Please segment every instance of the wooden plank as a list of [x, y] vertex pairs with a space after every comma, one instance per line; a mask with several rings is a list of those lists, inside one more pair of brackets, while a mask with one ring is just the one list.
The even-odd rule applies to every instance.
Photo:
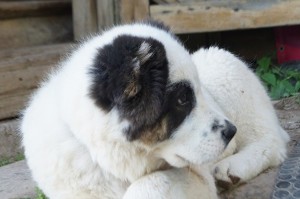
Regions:
[[71, 14], [71, 0], [45, 0], [43, 1], [0, 1], [0, 19], [8, 19], [15, 18], [28, 17], [39, 16], [60, 15], [66, 15]]
[[44, 76], [46, 72], [50, 70], [50, 68], [54, 67], [61, 57], [67, 50], [69, 45], [67, 44], [56, 44], [58, 45], [53, 45], [37, 47], [33, 47], [19, 50], [0, 51], [0, 116], [0, 120], [17, 116], [24, 107], [25, 103], [28, 99], [29, 94], [35, 89], [40, 81]]
[[97, 7], [98, 25], [98, 29], [99, 31], [112, 26], [115, 22], [115, 15], [114, 17], [115, 10], [114, 6], [115, 8], [114, 0], [97, 0]]
[[153, 0], [154, 3], [159, 4], [167, 4], [174, 3], [178, 3], [178, 0]]
[[60, 16], [55, 16], [33, 17], [29, 17], [1, 20], [0, 25], [0, 49], [9, 49], [41, 45], [44, 45], [56, 43], [70, 42], [73, 41], [72, 15], [62, 15]]
[[10, 160], [10, 158], [15, 157], [19, 154], [22, 154], [23, 152], [22, 148], [20, 146], [20, 142], [21, 138], [18, 131], [19, 127], [19, 121], [16, 119], [12, 119], [14, 120], [0, 121], [0, 160], [6, 159]]
[[229, 4], [225, 2], [218, 2], [213, 4], [208, 2], [181, 5], [177, 4], [165, 5], [154, 5], [150, 7], [150, 12], [151, 18], [161, 21], [170, 26], [175, 33], [186, 33], [203, 32], [242, 29], [278, 26], [300, 24], [300, 1], [292, 0], [288, 1], [268, 1], [263, 3], [255, 1], [245, 1], [248, 3], [242, 6], [239, 4]]
[[97, 32], [98, 28], [97, 27], [97, 11], [96, 0], [72, 0], [73, 17], [73, 21], [74, 35], [76, 40], [80, 40], [83, 37], [85, 37], [96, 32]]
[[120, 23], [129, 23], [135, 21], [143, 20], [148, 18], [149, 16], [149, 0], [119, 0], [118, 5], [119, 6], [117, 10], [116, 8], [116, 13], [120, 16], [117, 16], [118, 19]]

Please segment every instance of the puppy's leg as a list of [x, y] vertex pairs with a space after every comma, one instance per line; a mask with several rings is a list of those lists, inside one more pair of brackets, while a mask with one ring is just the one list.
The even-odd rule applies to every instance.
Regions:
[[275, 166], [279, 164], [284, 160], [285, 156], [285, 148], [283, 142], [274, 137], [270, 138], [265, 137], [265, 138], [249, 144], [242, 148], [237, 153], [222, 160], [215, 165], [213, 172], [213, 174], [217, 181], [218, 185], [226, 189], [233, 185], [243, 182], [247, 181], [256, 176], [261, 172], [271, 166]]
[[270, 100], [264, 88], [258, 79], [245, 63], [244, 63], [235, 56], [227, 51], [216, 48], [210, 48], [206, 50], [202, 49], [193, 54], [193, 61], [197, 66], [199, 77], [201, 81], [216, 102], [224, 112], [229, 119], [236, 125], [238, 131], [235, 136], [236, 147], [232, 147], [223, 154], [221, 161], [217, 163], [213, 171], [216, 179], [228, 186], [239, 182], [248, 180], [257, 175], [266, 168], [280, 164], [284, 159], [286, 152], [286, 144], [289, 139], [288, 134], [281, 128]]
[[[217, 199], [216, 191], [212, 176], [202, 176], [197, 174], [193, 171], [186, 168], [180, 169], [172, 169], [164, 171], [159, 171], [143, 177], [138, 180], [131, 185], [127, 190], [123, 198], [124, 199], [133, 199], [137, 198], [150, 199]], [[212, 185], [212, 187], [209, 186]]]

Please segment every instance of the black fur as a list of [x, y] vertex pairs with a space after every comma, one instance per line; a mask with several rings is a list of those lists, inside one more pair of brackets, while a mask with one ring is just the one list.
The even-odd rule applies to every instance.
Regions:
[[[99, 49], [90, 73], [92, 76], [93, 82], [90, 89], [90, 95], [95, 101], [96, 105], [109, 112], [112, 108], [116, 108], [120, 114], [120, 118], [127, 119], [130, 123], [128, 129], [126, 129], [125, 134], [128, 140], [134, 140], [140, 138], [144, 133], [148, 133], [160, 124], [165, 119], [167, 123], [167, 131], [165, 137], [160, 139], [165, 139], [171, 136], [174, 131], [184, 120], [194, 107], [195, 103], [195, 97], [192, 88], [188, 82], [179, 82], [168, 85], [169, 68], [164, 47], [160, 42], [151, 38], [143, 38], [127, 35], [123, 35], [116, 38], [113, 43], [105, 46]], [[149, 47], [142, 54], [140, 49], [143, 44]]]
[[179, 126], [185, 119], [190, 113], [194, 107], [196, 102], [195, 97], [193, 90], [188, 82], [184, 81], [176, 83], [175, 83], [169, 86], [168, 86], [166, 99], [163, 116], [167, 119], [167, 138], [171, 136], [175, 129], [179, 127]]
[[[145, 126], [137, 126], [134, 124], [130, 127], [126, 133], [130, 133], [129, 140], [133, 140], [137, 139], [144, 133], [157, 133], [152, 131], [156, 126], [160, 126], [161, 122], [166, 119], [167, 131], [164, 137], [160, 137], [158, 141], [162, 141], [171, 137], [173, 133], [180, 125], [190, 113], [194, 107], [196, 102], [195, 97], [193, 90], [190, 85], [187, 81], [182, 81], [168, 85], [165, 96], [161, 114], [159, 118], [156, 122], [151, 125]], [[179, 103], [179, 99], [180, 100], [185, 103]]]
[[[164, 47], [160, 42], [150, 38], [142, 38], [124, 35], [115, 39], [112, 44], [107, 45], [100, 49], [94, 61], [94, 64], [90, 72], [93, 78], [93, 83], [90, 88], [91, 97], [95, 100], [97, 105], [108, 112], [114, 107], [118, 109], [122, 118], [126, 118], [132, 124], [126, 132], [127, 138], [131, 140], [138, 138], [144, 129], [154, 125], [160, 117], [163, 107], [168, 77], [168, 63]], [[139, 55], [139, 50], [143, 42], [150, 46], [148, 54], [149, 58], [143, 62], [144, 55]], [[135, 68], [139, 69], [135, 73]]]

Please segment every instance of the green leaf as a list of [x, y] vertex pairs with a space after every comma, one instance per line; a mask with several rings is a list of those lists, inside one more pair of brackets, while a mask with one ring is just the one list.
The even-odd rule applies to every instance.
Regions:
[[293, 85], [287, 80], [284, 80], [280, 83], [282, 83], [285, 89], [288, 93], [294, 93], [295, 91], [295, 89]]
[[277, 76], [281, 76], [282, 74], [282, 73], [279, 67], [275, 66], [274, 66], [270, 68], [270, 72], [271, 72], [277, 75]]
[[285, 87], [283, 83], [281, 82], [279, 82], [276, 86], [271, 88], [270, 95], [270, 96], [273, 100], [277, 100], [283, 97], [285, 91]]
[[261, 77], [264, 81], [273, 86], [277, 85], [276, 84], [276, 78], [274, 74], [270, 73], [266, 73], [261, 76]]
[[36, 195], [37, 195], [35, 199], [48, 199], [42, 191], [43, 190], [40, 190], [37, 186], [36, 189]]
[[300, 90], [300, 81], [297, 81], [296, 85], [295, 83], [295, 92], [299, 92]]
[[261, 58], [257, 62], [256, 74], [262, 81], [262, 82], [265, 86], [269, 92], [269, 94], [272, 99], [279, 99], [283, 97], [298, 95], [300, 96], [300, 72], [297, 70], [289, 68], [276, 66], [271, 63], [271, 57], [266, 57]]
[[259, 66], [259, 67], [263, 69], [263, 71], [267, 71], [269, 68], [271, 62], [271, 58], [269, 57], [264, 57], [259, 60], [257, 62]]

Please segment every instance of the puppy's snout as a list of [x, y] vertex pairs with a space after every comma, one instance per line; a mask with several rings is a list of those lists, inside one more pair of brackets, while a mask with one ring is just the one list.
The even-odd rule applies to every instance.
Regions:
[[226, 120], [225, 121], [225, 126], [223, 130], [221, 131], [222, 137], [226, 143], [226, 144], [229, 143], [236, 133], [237, 129], [233, 124]]

